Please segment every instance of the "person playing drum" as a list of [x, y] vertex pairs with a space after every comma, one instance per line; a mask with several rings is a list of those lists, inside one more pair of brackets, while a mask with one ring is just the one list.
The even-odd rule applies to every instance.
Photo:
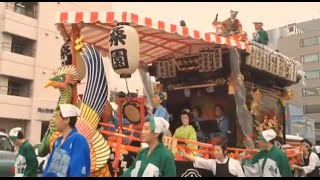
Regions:
[[[118, 113], [119, 106], [118, 108], [114, 113], [112, 117], [112, 120], [114, 127], [112, 127], [108, 128], [109, 131], [116, 132], [119, 126], [119, 118], [117, 113]], [[118, 102], [118, 99], [121, 98], [126, 98], [126, 94], [123, 92], [121, 91], [117, 93], [115, 98], [115, 102]], [[122, 118], [123, 125], [125, 126], [129, 126], [131, 123], [124, 115]], [[125, 138], [123, 139], [123, 143], [128, 144], [132, 143], [131, 142], [129, 139]], [[124, 133], [126, 135], [131, 135], [132, 133], [130, 132], [125, 130]], [[136, 135], [137, 138], [140, 135]], [[135, 134], [134, 132], [133, 135]]]
[[[118, 109], [114, 113], [112, 118], [114, 126], [117, 129], [118, 128], [119, 120], [117, 112], [118, 113], [119, 106]], [[115, 98], [115, 102], [118, 102], [118, 99], [121, 98], [126, 98], [126, 94], [123, 92], [121, 91], [117, 93]], [[131, 124], [129, 120], [124, 117], [122, 118], [123, 124], [124, 125], [129, 125]]]

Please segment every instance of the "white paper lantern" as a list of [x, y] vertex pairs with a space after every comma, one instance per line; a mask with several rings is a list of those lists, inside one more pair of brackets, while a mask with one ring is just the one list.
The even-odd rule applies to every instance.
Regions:
[[112, 63], [112, 66], [115, 72], [120, 75], [120, 78], [130, 78], [132, 74], [136, 71], [139, 65], [140, 47], [139, 36], [137, 31], [132, 27], [128, 25], [118, 25], [111, 30], [109, 37], [109, 56]]

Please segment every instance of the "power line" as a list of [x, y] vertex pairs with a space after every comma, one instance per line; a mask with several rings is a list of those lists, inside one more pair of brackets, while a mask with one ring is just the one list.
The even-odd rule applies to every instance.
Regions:
[[52, 30], [40, 27], [41, 26], [34, 26], [23, 22], [19, 21], [6, 17], [4, 18], [10, 20], [11, 20], [11, 21], [26, 25], [27, 26], [32, 27], [43, 30], [51, 32], [55, 34], [56, 35], [60, 35], [60, 33], [58, 33]]

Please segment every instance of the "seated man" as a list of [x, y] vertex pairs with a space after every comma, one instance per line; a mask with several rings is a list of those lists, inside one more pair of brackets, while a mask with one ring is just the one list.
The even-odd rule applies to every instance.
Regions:
[[203, 142], [206, 143], [206, 134], [201, 130], [200, 121], [204, 121], [203, 120], [201, 117], [201, 111], [200, 107], [193, 107], [192, 109], [193, 121], [195, 124], [197, 132], [197, 139], [199, 142]]
[[215, 140], [220, 141], [222, 140], [226, 145], [228, 142], [228, 137], [230, 133], [231, 135], [230, 128], [230, 121], [228, 117], [224, 115], [224, 108], [220, 105], [216, 105], [214, 109], [216, 118], [216, 120], [219, 131], [218, 133], [211, 133], [210, 136], [211, 140], [217, 139]]

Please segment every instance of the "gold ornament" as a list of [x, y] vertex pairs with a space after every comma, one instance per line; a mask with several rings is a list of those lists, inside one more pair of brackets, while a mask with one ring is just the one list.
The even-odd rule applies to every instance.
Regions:
[[289, 102], [292, 98], [293, 100], [294, 95], [293, 91], [290, 89], [285, 90], [282, 94], [281, 97], [281, 98], [280, 100], [284, 107], [287, 103], [288, 103], [288, 100]]

